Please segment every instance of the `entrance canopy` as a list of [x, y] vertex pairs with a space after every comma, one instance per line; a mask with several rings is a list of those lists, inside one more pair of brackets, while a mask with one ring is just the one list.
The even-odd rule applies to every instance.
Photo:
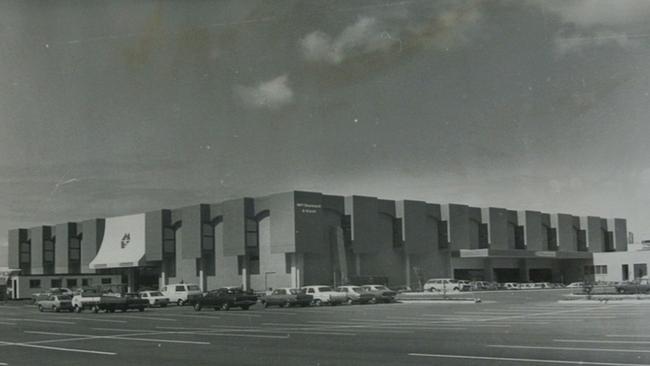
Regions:
[[105, 219], [105, 232], [98, 252], [95, 258], [91, 261], [89, 265], [91, 269], [137, 267], [143, 264], [145, 253], [145, 214], [137, 214], [133, 215], [110, 218]]
[[517, 249], [459, 249], [461, 250], [452, 251], [452, 257], [461, 258], [486, 258], [490, 257], [499, 258], [546, 258], [569, 259], [589, 259], [593, 258], [593, 253], [587, 252], [552, 251], [537, 251]]

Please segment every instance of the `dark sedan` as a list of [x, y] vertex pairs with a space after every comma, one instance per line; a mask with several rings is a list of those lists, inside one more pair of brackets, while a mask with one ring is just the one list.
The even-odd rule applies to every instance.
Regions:
[[215, 309], [213, 310], [222, 310], [226, 311], [232, 308], [238, 307], [244, 310], [248, 310], [250, 306], [254, 305], [257, 301], [257, 296], [253, 294], [246, 292], [239, 288], [220, 288], [222, 289], [213, 290], [200, 297], [187, 298], [192, 305], [195, 311], [200, 311], [203, 307], [210, 307]]
[[615, 286], [617, 292], [622, 294], [627, 293], [650, 293], [650, 279], [641, 279], [634, 281], [626, 282], [616, 285]]
[[271, 294], [264, 297], [263, 302], [265, 307], [276, 305], [280, 307], [300, 306], [302, 307], [309, 306], [313, 300], [313, 296], [306, 294], [304, 290], [289, 288], [278, 288], [271, 293]]

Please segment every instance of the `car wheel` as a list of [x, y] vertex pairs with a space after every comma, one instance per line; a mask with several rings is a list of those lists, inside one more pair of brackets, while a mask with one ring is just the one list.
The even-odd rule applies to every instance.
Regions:
[[44, 310], [44, 308], [40, 305], [38, 305], [38, 310], [41, 312], [45, 311]]
[[241, 306], [241, 309], [244, 310], [249, 310], [249, 306], [247, 305], [243, 306]]
[[451, 290], [455, 291], [459, 291], [461, 290], [457, 287], [455, 287]]
[[193, 309], [196, 311], [201, 311], [202, 307], [199, 303], [195, 303], [193, 306]]
[[221, 310], [226, 311], [228, 311], [230, 308], [230, 304], [226, 302], [221, 305]]
[[316, 306], [320, 306], [322, 305], [322, 301], [319, 299], [317, 299], [313, 301], [313, 305]]
[[144, 307], [140, 307], [139, 309], [138, 307], [139, 312], [144, 312], [145, 310], [145, 308]]
[[221, 309], [218, 307], [214, 307], [215, 312], [216, 311], [219, 311]]
[[79, 306], [75, 306], [74, 308], [74, 312], [76, 313], [80, 313], [82, 310], [83, 309]]
[[370, 304], [375, 304], [377, 303], [377, 299], [376, 297], [372, 297], [369, 301]]
[[626, 291], [622, 288], [618, 288], [617, 291], [619, 294], [622, 294]]
[[184, 301], [182, 299], [178, 299], [177, 302], [177, 306], [182, 306], [184, 305]]
[[98, 313], [99, 311], [99, 307], [95, 305], [96, 306], [93, 306], [92, 310], [94, 313]]
[[350, 298], [348, 298], [346, 302], [348, 305], [352, 305], [353, 304], [353, 300]]
[[269, 304], [267, 301], [263, 301], [262, 303], [264, 308], [268, 308]]
[[52, 311], [55, 312], [59, 312], [59, 308], [55, 306], [52, 306]]
[[291, 303], [288, 301], [284, 303], [283, 306], [283, 307], [288, 308], [291, 306]]

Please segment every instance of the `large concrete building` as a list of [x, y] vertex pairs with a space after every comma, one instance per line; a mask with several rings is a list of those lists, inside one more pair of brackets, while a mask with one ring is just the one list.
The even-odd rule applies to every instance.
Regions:
[[204, 289], [238, 285], [257, 290], [282, 286], [295, 287], [310, 284], [336, 284], [369, 280], [386, 282], [392, 286], [408, 285], [416, 287], [429, 277], [450, 277], [504, 282], [537, 281], [569, 282], [583, 280], [585, 266], [592, 265], [594, 253], [628, 250], [626, 220], [544, 213], [535, 211], [517, 211], [494, 207], [482, 208], [459, 204], [439, 204], [408, 200], [396, 201], [364, 196], [343, 197], [312, 192], [295, 191], [256, 198], [240, 198], [217, 203], [201, 204], [175, 209], [164, 209], [140, 214], [9, 230], [9, 268], [21, 269], [21, 275], [49, 275], [100, 274], [122, 275], [133, 289], [178, 282], [197, 283]]

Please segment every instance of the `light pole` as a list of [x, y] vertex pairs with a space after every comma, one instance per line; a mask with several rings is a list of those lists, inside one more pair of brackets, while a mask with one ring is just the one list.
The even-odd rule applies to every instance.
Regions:
[[267, 279], [269, 274], [274, 274], [277, 272], [272, 271], [270, 272], [264, 272], [264, 291], [267, 291], [268, 289]]

